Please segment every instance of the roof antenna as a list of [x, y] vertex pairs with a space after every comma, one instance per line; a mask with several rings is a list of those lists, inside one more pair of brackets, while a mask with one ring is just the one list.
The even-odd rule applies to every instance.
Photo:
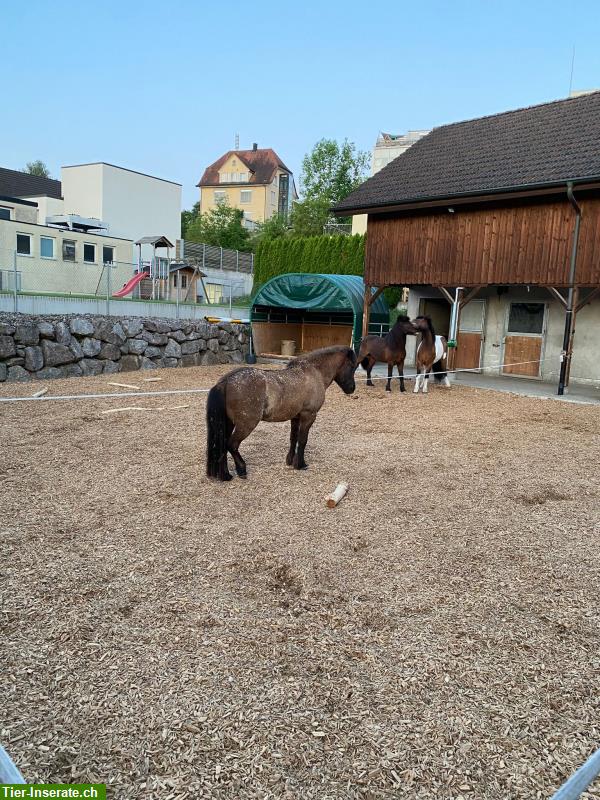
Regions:
[[236, 133], [235, 136], [235, 149], [236, 151], [239, 150], [239, 133]]
[[567, 96], [571, 97], [572, 92], [573, 76], [574, 67], [575, 51], [575, 43], [573, 46], [572, 56], [571, 67], [570, 77], [569, 90], [569, 95]]

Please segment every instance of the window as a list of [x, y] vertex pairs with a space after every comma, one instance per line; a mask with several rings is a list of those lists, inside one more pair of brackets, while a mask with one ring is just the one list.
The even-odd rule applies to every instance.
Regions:
[[508, 326], [508, 332], [514, 334], [526, 334], [541, 335], [543, 331], [545, 307], [544, 303], [511, 303]]
[[239, 173], [237, 172], [232, 172], [231, 175], [231, 182], [238, 182], [239, 180]]
[[187, 288], [187, 276], [179, 273], [175, 272], [173, 276], [173, 286], [177, 288], [178, 284], [181, 288]]
[[52, 259], [55, 257], [54, 250], [54, 246], [55, 242], [54, 238], [41, 236], [40, 241], [40, 256], [43, 258], [48, 258]]
[[227, 198], [227, 195], [225, 191], [214, 191], [214, 200], [215, 204], [218, 204], [225, 203]]
[[250, 203], [252, 199], [252, 191], [250, 190], [241, 190], [240, 193], [240, 202], [243, 203]]
[[187, 288], [187, 277], [186, 275], [182, 275], [180, 276], [181, 282], [181, 288]]
[[7, 207], [0, 206], [0, 219], [9, 220], [10, 220], [11, 216], [11, 208]]
[[244, 219], [250, 221], [251, 221], [253, 217], [253, 213], [248, 211], [244, 211], [243, 214]]
[[64, 239], [62, 243], [62, 257], [64, 261], [75, 261], [76, 257], [76, 242], [73, 240], [68, 240]]
[[239, 175], [239, 182], [244, 182], [244, 183], [248, 182], [249, 178], [248, 175], [250, 174], [247, 172], [240, 172]]
[[89, 243], [84, 243], [83, 247], [84, 251], [83, 260], [87, 263], [95, 263], [96, 259], [96, 245]]
[[31, 242], [32, 238], [30, 234], [23, 234], [17, 233], [17, 254], [21, 255], [32, 256], [32, 246]]
[[102, 251], [102, 260], [104, 264], [112, 264], [114, 260], [114, 248], [110, 246], [103, 246]]
[[223, 289], [222, 285], [210, 283], [206, 283], [206, 292], [210, 303], [219, 303], [223, 301]]
[[230, 182], [230, 173], [228, 173], [222, 172], [224, 173], [220, 173], [219, 179], [220, 183], [226, 183]]

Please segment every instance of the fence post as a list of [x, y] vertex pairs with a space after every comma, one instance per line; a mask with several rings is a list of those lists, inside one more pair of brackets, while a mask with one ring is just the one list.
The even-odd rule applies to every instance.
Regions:
[[202, 264], [203, 270], [204, 272], [205, 268], [205, 264], [206, 258], [205, 259], [206, 253], [206, 244], [203, 244]]
[[179, 306], [180, 298], [181, 272], [176, 271], [174, 274], [175, 289], [176, 297], [176, 319], [180, 319], [180, 311]]
[[106, 267], [107, 271], [107, 280], [106, 303], [106, 315], [110, 317], [110, 307], [111, 285], [111, 265], [107, 263]]
[[13, 260], [13, 270], [14, 292], [14, 312], [17, 313], [18, 311], [18, 304], [17, 281], [18, 276], [17, 271], [17, 252], [15, 249]]
[[223, 267], [223, 249], [224, 248], [220, 247], [220, 268], [222, 271]]
[[240, 272], [239, 271], [239, 252], [240, 251], [236, 250], [236, 271]]

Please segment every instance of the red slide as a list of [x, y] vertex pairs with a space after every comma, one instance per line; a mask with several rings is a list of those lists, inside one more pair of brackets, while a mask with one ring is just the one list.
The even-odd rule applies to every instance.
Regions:
[[137, 274], [128, 281], [122, 288], [122, 289], [112, 295], [114, 297], [123, 297], [131, 293], [136, 286], [144, 279], [150, 277], [150, 274], [147, 272], [142, 272]]

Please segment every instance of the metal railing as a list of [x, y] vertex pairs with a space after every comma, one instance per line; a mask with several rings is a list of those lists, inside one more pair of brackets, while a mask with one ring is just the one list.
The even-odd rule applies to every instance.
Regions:
[[251, 253], [183, 240], [177, 240], [176, 258], [201, 269], [215, 269], [242, 272], [252, 274], [254, 270], [254, 255]]
[[[124, 296], [115, 298], [115, 293], [122, 289], [144, 267], [132, 262], [93, 263], [37, 257], [19, 253], [13, 250], [0, 249], [0, 310], [28, 313], [72, 313], [151, 315], [173, 317], [188, 315], [192, 317], [215, 312], [233, 314], [237, 295], [244, 294], [244, 282], [249, 279], [240, 273], [237, 277], [231, 273], [218, 283], [219, 297], [206, 298], [200, 281], [195, 287], [194, 296], [187, 298], [187, 293], [174, 283], [167, 264], [163, 278], [158, 280], [162, 291], [149, 294], [147, 288], [150, 279], [145, 279]], [[185, 307], [185, 312], [180, 312], [180, 306]]]

